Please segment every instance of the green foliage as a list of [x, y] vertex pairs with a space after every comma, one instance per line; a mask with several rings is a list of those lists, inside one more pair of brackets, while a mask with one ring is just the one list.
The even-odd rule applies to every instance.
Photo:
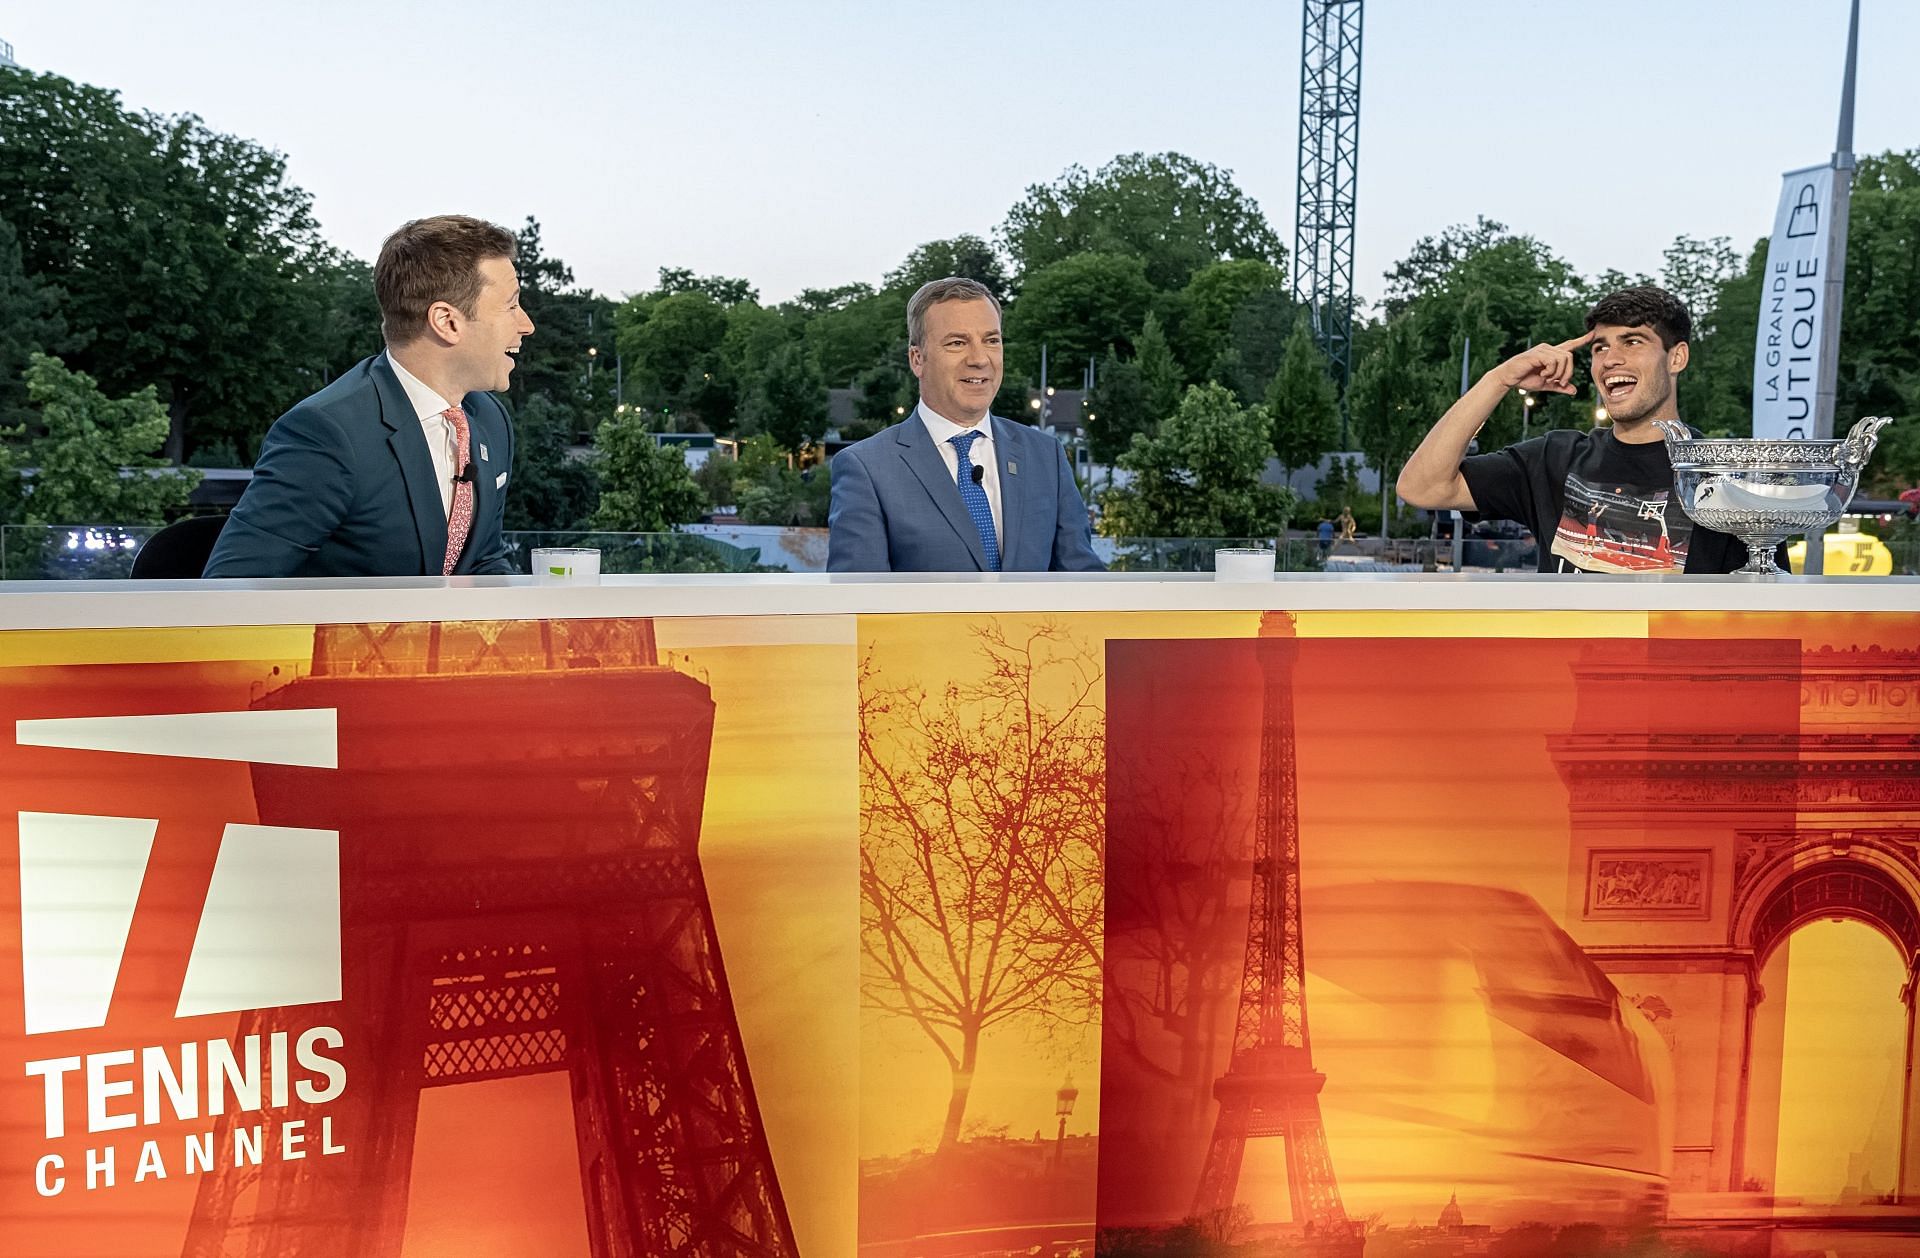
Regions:
[[1264, 289], [1251, 294], [1236, 310], [1229, 325], [1227, 346], [1214, 360], [1209, 370], [1210, 377], [1232, 388], [1245, 405], [1260, 401], [1279, 367], [1284, 346], [1299, 315], [1299, 309], [1284, 289]]
[[2, 435], [15, 439], [0, 442], [0, 505], [7, 509], [2, 522], [44, 525], [99, 523], [122, 525], [161, 524], [169, 513], [182, 509], [201, 478], [198, 471], [171, 468], [156, 454], [168, 436], [168, 417], [152, 386], [120, 399], [108, 398], [89, 375], [68, 370], [59, 360], [37, 353], [31, 356], [26, 374], [29, 402], [35, 413], [34, 433], [15, 429]]
[[682, 427], [692, 420], [711, 426], [731, 421], [732, 415], [709, 413], [715, 397], [706, 387], [721, 362], [719, 351], [729, 325], [726, 310], [703, 291], [687, 290], [664, 295], [648, 294], [630, 299], [616, 313], [618, 344], [643, 405], [667, 409], [679, 417]]
[[[1849, 231], [1847, 287], [1842, 319], [1842, 344], [1835, 417], [1837, 434], [1863, 415], [1894, 415], [1897, 421], [1889, 430], [1920, 427], [1920, 148], [1861, 158], [1856, 172]], [[1870, 482], [1889, 490], [1920, 484], [1920, 459], [1903, 458], [1902, 451], [1916, 451], [1914, 435], [1903, 433], [1880, 468], [1869, 465]]]
[[828, 401], [826, 384], [805, 345], [790, 343], [775, 350], [755, 374], [742, 411], [740, 431], [747, 435], [763, 433], [772, 437], [784, 449], [799, 452], [818, 439], [827, 427]]
[[505, 499], [505, 527], [510, 530], [567, 530], [580, 528], [593, 512], [599, 489], [593, 464], [571, 453], [572, 439], [582, 425], [576, 411], [546, 393], [535, 394], [514, 416], [515, 454], [511, 491]]
[[1221, 378], [1214, 368], [1223, 354], [1235, 349], [1232, 333], [1235, 318], [1256, 295], [1285, 292], [1285, 274], [1265, 260], [1252, 258], [1215, 262], [1198, 271], [1180, 293], [1176, 343], [1188, 376], [1195, 379]]
[[1098, 366], [1085, 425], [1090, 453], [1095, 462], [1111, 466], [1129, 446], [1135, 434], [1151, 431], [1154, 421], [1149, 405], [1142, 371], [1137, 360], [1123, 360], [1110, 352]]
[[688, 268], [661, 267], [659, 271], [658, 294], [664, 296], [685, 293], [701, 293], [720, 305], [727, 306], [742, 302], [758, 302], [758, 292], [746, 279], [717, 276], [697, 276]]
[[1351, 429], [1355, 441], [1386, 484], [1391, 481], [1407, 455], [1458, 394], [1456, 381], [1424, 351], [1427, 336], [1420, 313], [1412, 311], [1388, 322], [1373, 351], [1358, 365], [1349, 397]]
[[1263, 407], [1242, 408], [1226, 387], [1212, 383], [1190, 387], [1176, 410], [1152, 433], [1136, 435], [1118, 465], [1134, 474], [1131, 483], [1103, 494], [1101, 531], [1108, 536], [1182, 537], [1251, 537], [1275, 535], [1285, 526], [1294, 496], [1287, 490], [1263, 483], [1261, 478], [1271, 453], [1271, 425]]
[[[1026, 277], [1081, 253], [1116, 254], [1140, 259], [1150, 283], [1159, 290], [1179, 290], [1204, 266], [1227, 258], [1258, 259], [1280, 268], [1285, 262], [1285, 248], [1255, 201], [1243, 194], [1227, 171], [1177, 153], [1119, 155], [1093, 175], [1073, 165], [1052, 184], [1030, 186], [1022, 200], [1012, 207], [998, 234], [1019, 272]], [[1138, 326], [1138, 314], [1127, 326]]]
[[61, 285], [61, 313], [85, 343], [71, 348], [70, 361], [117, 395], [152, 386], [169, 415], [168, 456], [182, 458], [195, 442], [228, 438], [237, 448], [250, 449], [276, 414], [354, 361], [342, 353], [340, 327], [355, 321], [332, 308], [342, 293], [331, 277], [345, 260], [322, 240], [308, 193], [286, 181], [285, 158], [250, 141], [214, 131], [193, 115], [169, 117], [123, 109], [117, 94], [52, 75], [0, 70], [0, 215], [17, 231], [24, 273]]
[[1042, 344], [1048, 348], [1050, 378], [1040, 384], [1065, 385], [1077, 380], [1084, 365], [1113, 347], [1133, 351], [1132, 338], [1150, 309], [1153, 293], [1140, 258], [1107, 253], [1084, 253], [1067, 257], [1027, 274], [1020, 298], [1007, 314], [1008, 364], [1022, 374], [1037, 377]]
[[[510, 396], [517, 413], [524, 415], [534, 398], [544, 397], [582, 424], [562, 435], [567, 439], [591, 426], [580, 417], [608, 413], [624, 399], [615, 396], [617, 339], [614, 301], [576, 287], [570, 266], [545, 252], [538, 220], [530, 215], [518, 233], [518, 256], [516, 267], [521, 283], [521, 303], [536, 331], [523, 342], [513, 374]], [[594, 351], [591, 391], [588, 385], [590, 349]], [[369, 276], [364, 291], [371, 293]]]
[[976, 280], [985, 285], [1004, 306], [1012, 294], [1012, 285], [1000, 255], [988, 242], [975, 235], [962, 235], [949, 239], [929, 242], [916, 247], [898, 267], [886, 274], [883, 286], [888, 292], [902, 298], [908, 297], [923, 284], [952, 276]]
[[904, 362], [896, 360], [877, 364], [856, 378], [855, 413], [858, 421], [841, 435], [853, 439], [873, 434], [905, 418], [905, 413], [917, 403], [917, 382]]
[[59, 313], [60, 289], [25, 273], [17, 235], [4, 218], [0, 218], [0, 429], [26, 424], [30, 416], [25, 375], [30, 357], [36, 352], [59, 354], [69, 346], [65, 323]]
[[693, 475], [716, 506], [738, 505], [739, 518], [745, 524], [806, 527], [824, 527], [830, 503], [830, 472], [825, 463], [797, 471], [788, 453], [769, 435], [757, 434], [740, 443], [738, 459], [725, 458], [716, 452]]
[[803, 336], [825, 380], [836, 386], [849, 386], [861, 373], [878, 364], [889, 361], [905, 362], [906, 352], [905, 300], [896, 294], [875, 293], [860, 284], [858, 293], [814, 313], [802, 308]]
[[1280, 365], [1266, 394], [1266, 407], [1273, 424], [1273, 449], [1282, 466], [1289, 471], [1314, 464], [1337, 442], [1339, 426], [1338, 401], [1325, 356], [1315, 341], [1305, 319], [1301, 317], [1287, 342]]
[[697, 520], [705, 511], [705, 495], [690, 477], [683, 455], [677, 447], [658, 445], [640, 413], [628, 412], [601, 422], [595, 434], [595, 456], [602, 492], [586, 527], [607, 531], [666, 532], [681, 523]]
[[1185, 381], [1156, 315], [1149, 312], [1139, 334], [1135, 359], [1143, 392], [1146, 422], [1141, 431], [1148, 431], [1171, 415], [1179, 405]]

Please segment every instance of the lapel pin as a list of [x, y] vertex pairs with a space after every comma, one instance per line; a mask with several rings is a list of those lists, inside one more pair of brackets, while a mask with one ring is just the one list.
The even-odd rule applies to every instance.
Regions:
[[479, 457], [482, 462], [489, 461], [489, 454], [488, 449], [485, 443], [479, 443]]
[[1008, 473], [1011, 475], [1017, 474], [1017, 462], [1013, 460], [1009, 460], [1007, 466]]

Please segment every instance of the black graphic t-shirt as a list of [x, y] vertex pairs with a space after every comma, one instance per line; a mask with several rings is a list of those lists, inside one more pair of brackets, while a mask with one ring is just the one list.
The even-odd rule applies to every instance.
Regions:
[[1723, 573], [1738, 570], [1747, 560], [1746, 548], [1736, 537], [1695, 526], [1674, 497], [1671, 465], [1663, 441], [1637, 444], [1621, 443], [1609, 427], [1589, 431], [1557, 430], [1493, 453], [1465, 458], [1460, 467], [1481, 516], [1517, 520], [1538, 538], [1540, 572], [1680, 573]]

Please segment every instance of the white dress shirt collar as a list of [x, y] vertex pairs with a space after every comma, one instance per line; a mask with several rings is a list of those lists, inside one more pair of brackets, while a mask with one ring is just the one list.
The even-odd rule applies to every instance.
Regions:
[[931, 408], [923, 399], [919, 403], [917, 409], [920, 418], [937, 448], [953, 449], [948, 443], [953, 437], [967, 433], [978, 433], [980, 439], [971, 445], [975, 462], [986, 462], [986, 452], [992, 448], [993, 438], [990, 415], [973, 426], [965, 426], [955, 423]]
[[407, 370], [389, 350], [385, 356], [390, 366], [415, 410], [417, 418], [423, 420], [439, 416], [455, 404], [441, 397], [431, 388]]

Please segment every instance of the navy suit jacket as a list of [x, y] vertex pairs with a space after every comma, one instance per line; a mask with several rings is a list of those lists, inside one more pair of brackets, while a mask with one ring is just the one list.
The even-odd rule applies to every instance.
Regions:
[[[984, 549], [955, 482], [916, 408], [905, 421], [840, 451], [832, 463], [828, 570], [862, 572], [911, 571], [956, 572], [987, 571]], [[1002, 571], [1093, 571], [1104, 567], [1092, 550], [1087, 511], [1062, 448], [1051, 436], [1029, 427], [991, 416], [1000, 490]]]
[[[365, 360], [279, 418], [265, 437], [252, 479], [226, 523], [203, 574], [207, 577], [441, 576], [447, 539], [447, 518], [431, 453], [415, 411], [384, 353]], [[469, 421], [475, 509], [468, 540], [453, 572], [458, 576], [515, 572], [503, 538], [503, 507], [513, 452], [511, 424], [505, 406], [489, 393], [475, 392], [461, 402]]]

